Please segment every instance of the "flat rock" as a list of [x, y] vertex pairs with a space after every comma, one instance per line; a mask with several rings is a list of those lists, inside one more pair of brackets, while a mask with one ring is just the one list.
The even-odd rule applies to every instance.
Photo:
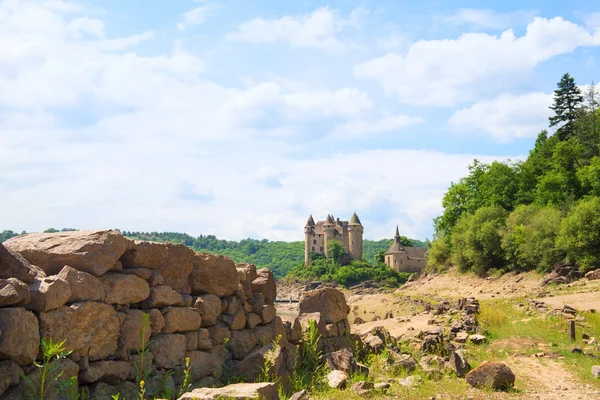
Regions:
[[149, 297], [150, 293], [150, 289], [147, 281], [135, 275], [118, 273], [107, 273], [100, 278], [105, 292], [105, 302], [109, 304], [131, 304], [141, 302]]
[[177, 400], [215, 400], [219, 399], [240, 400], [258, 399], [263, 400], [279, 400], [277, 385], [274, 383], [262, 382], [264, 383], [242, 383], [229, 385], [221, 388], [205, 388], [195, 389], [192, 391], [184, 394]]
[[330, 371], [326, 377], [326, 379], [329, 387], [335, 389], [342, 389], [346, 387], [347, 382], [348, 378], [347, 374], [343, 371], [339, 370]]
[[89, 384], [100, 381], [111, 384], [114, 384], [127, 379], [132, 365], [128, 362], [120, 361], [109, 361], [99, 361], [90, 363], [87, 369], [79, 372], [78, 378], [80, 383]]
[[163, 312], [163, 314], [165, 325], [162, 331], [164, 333], [186, 332], [195, 331], [201, 327], [201, 316], [193, 309], [186, 307], [168, 307]]
[[124, 253], [132, 246], [133, 242], [113, 230], [99, 230], [95, 231], [78, 231], [51, 233], [33, 233], [14, 237], [5, 242], [3, 246], [19, 253], [30, 263], [39, 267], [48, 275], [58, 274], [64, 266], [68, 265], [78, 270], [97, 276], [101, 275], [110, 270]]
[[103, 302], [105, 297], [104, 289], [101, 281], [91, 274], [77, 270], [69, 266], [65, 266], [60, 272], [58, 276], [67, 282], [71, 291], [71, 295], [67, 302], [70, 304], [78, 302], [93, 301]]
[[487, 342], [488, 340], [486, 336], [478, 334], [473, 334], [468, 337], [469, 341], [474, 344], [482, 344]]
[[144, 241], [135, 241], [133, 245], [124, 254], [120, 260], [125, 268], [132, 268], [139, 267], [151, 269], [157, 269], [167, 258], [169, 250], [164, 243], [160, 243]]
[[42, 277], [46, 276], [45, 272], [37, 266], [32, 265], [20, 254], [16, 251], [0, 243], [0, 279], [4, 279], [15, 278], [27, 284], [37, 277]]
[[193, 294], [211, 294], [222, 297], [231, 295], [237, 288], [239, 283], [237, 270], [232, 260], [224, 256], [205, 253], [196, 253], [193, 258], [193, 267], [190, 278], [190, 283]]
[[150, 293], [147, 299], [142, 302], [142, 308], [159, 308], [171, 306], [183, 306], [183, 300], [181, 295], [168, 285], [158, 285], [150, 288]]
[[39, 350], [40, 340], [38, 321], [34, 313], [21, 307], [0, 308], [0, 359], [9, 359], [21, 366], [33, 363], [37, 356]]

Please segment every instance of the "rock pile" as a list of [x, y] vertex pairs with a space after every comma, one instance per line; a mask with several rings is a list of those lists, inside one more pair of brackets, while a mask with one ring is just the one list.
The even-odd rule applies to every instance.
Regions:
[[[41, 338], [50, 338], [56, 342], [65, 341], [65, 347], [72, 353], [62, 362], [65, 379], [76, 375], [79, 384], [87, 388], [89, 399], [104, 399], [117, 392], [135, 391], [136, 367], [140, 360], [138, 352], [149, 340], [150, 375], [146, 385], [148, 395], [152, 396], [166, 370], [176, 371], [166, 382], [174, 388], [182, 381], [184, 360], [190, 358], [192, 379], [206, 386], [217, 385], [225, 370], [248, 381], [253, 381], [259, 374], [266, 356], [272, 359], [271, 374], [288, 375], [295, 360], [295, 346], [301, 335], [299, 321], [284, 322], [275, 315], [274, 301], [277, 293], [272, 272], [246, 264], [236, 265], [226, 257], [195, 252], [184, 245], [132, 241], [111, 230], [26, 235], [12, 238], [0, 246], [0, 374], [11, 378], [1, 380], [0, 395], [12, 399], [25, 398], [24, 375], [35, 382], [39, 370], [32, 365], [39, 356]], [[321, 312], [320, 321], [328, 346], [337, 347], [337, 341], [349, 328], [343, 306], [337, 298], [323, 308], [306, 301], [304, 307], [314, 314]], [[315, 292], [315, 300], [326, 300]], [[328, 292], [325, 297], [334, 299], [335, 295]]]

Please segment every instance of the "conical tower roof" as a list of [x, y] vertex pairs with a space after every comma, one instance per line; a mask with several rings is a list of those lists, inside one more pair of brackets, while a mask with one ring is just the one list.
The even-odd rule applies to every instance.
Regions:
[[314, 226], [315, 226], [315, 222], [312, 215], [310, 215], [307, 221], [306, 225], [307, 227]]
[[398, 238], [400, 237], [399, 232], [398, 226], [397, 225], [396, 230], [395, 237], [399, 237]]
[[353, 214], [349, 222], [350, 225], [362, 225], [356, 213], [353, 213]]
[[333, 220], [330, 214], [328, 214], [326, 220], [325, 219], [325, 224], [334, 224]]
[[395, 235], [394, 240], [394, 241], [391, 246], [390, 246], [386, 252], [386, 254], [391, 253], [405, 253], [407, 252], [400, 242], [400, 238], [398, 226], [397, 226]]

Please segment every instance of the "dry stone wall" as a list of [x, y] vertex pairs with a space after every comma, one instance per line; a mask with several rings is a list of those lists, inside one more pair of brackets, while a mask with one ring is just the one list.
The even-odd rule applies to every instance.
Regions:
[[[225, 372], [251, 381], [257, 378], [267, 353], [275, 359], [271, 372], [284, 376], [290, 372], [295, 362], [296, 347], [301, 335], [300, 322], [294, 318], [283, 321], [275, 315], [276, 285], [271, 271], [248, 264], [236, 265], [226, 257], [195, 252], [183, 245], [132, 241], [111, 230], [24, 235], [13, 238], [0, 245], [0, 399], [23, 399], [27, 397], [24, 375], [34, 382], [39, 381], [39, 371], [32, 363], [40, 357], [40, 340], [50, 338], [56, 342], [65, 341], [66, 348], [72, 352], [63, 362], [64, 377], [77, 376], [79, 385], [87, 387], [89, 399], [109, 398], [112, 392], [135, 393], [136, 366], [140, 363], [139, 351], [144, 341], [149, 341], [148, 365], [152, 370], [146, 384], [149, 397], [157, 390], [164, 371], [175, 371], [166, 382], [174, 388], [182, 381], [185, 358], [190, 358], [192, 379], [202, 386], [216, 385]], [[318, 321], [328, 338], [339, 337], [350, 328], [346, 319], [329, 309]], [[149, 324], [143, 338], [145, 313]]]

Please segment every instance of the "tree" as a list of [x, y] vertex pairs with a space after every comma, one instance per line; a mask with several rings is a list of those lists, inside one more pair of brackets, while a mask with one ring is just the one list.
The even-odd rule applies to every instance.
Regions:
[[561, 224], [560, 231], [556, 240], [557, 247], [565, 251], [569, 261], [579, 263], [581, 270], [586, 271], [600, 267], [600, 198], [596, 197], [589, 197], [578, 202], [569, 212], [567, 216], [563, 220]]
[[558, 88], [554, 93], [554, 103], [550, 108], [554, 111], [555, 115], [549, 118], [551, 127], [558, 126], [557, 134], [560, 140], [565, 140], [573, 136], [574, 129], [574, 124], [580, 112], [583, 101], [583, 97], [579, 88], [576, 84], [574, 79], [569, 73], [565, 73], [562, 77], [559, 83], [557, 84]]
[[378, 252], [374, 257], [375, 262], [378, 263], [384, 263], [385, 261], [385, 250], [382, 249], [378, 251]]
[[332, 260], [334, 264], [338, 264], [339, 265], [342, 260], [342, 256], [347, 252], [342, 242], [335, 240], [330, 240], [327, 245], [328, 258]]

